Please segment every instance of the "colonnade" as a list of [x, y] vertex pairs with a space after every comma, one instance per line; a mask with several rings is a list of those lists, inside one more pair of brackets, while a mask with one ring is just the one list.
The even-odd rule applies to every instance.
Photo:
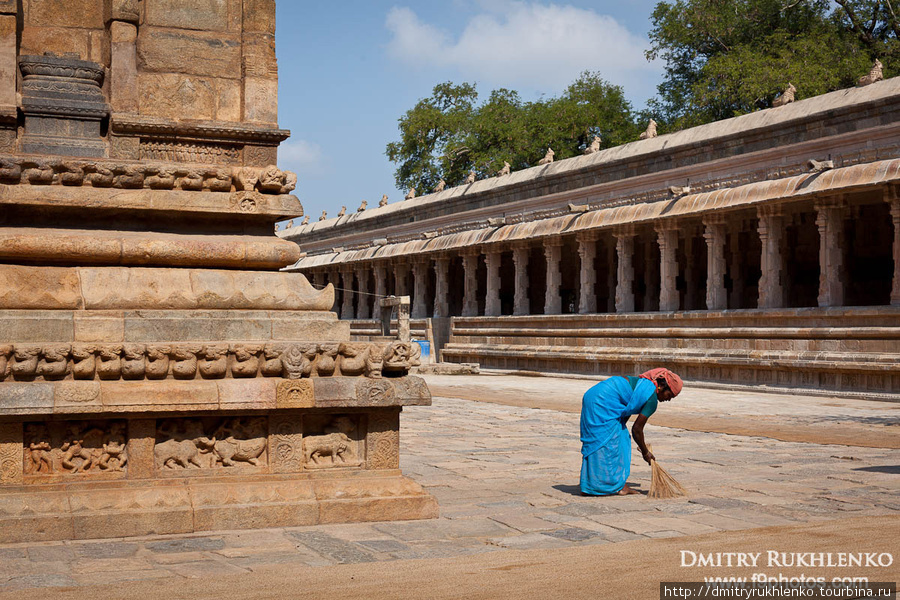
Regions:
[[723, 310], [733, 308], [769, 309], [806, 306], [900, 305], [900, 194], [891, 186], [881, 198], [834, 196], [806, 203], [761, 205], [755, 208], [658, 221], [654, 224], [628, 225], [505, 243], [488, 244], [456, 250], [307, 270], [314, 284], [334, 283], [339, 290], [336, 305], [342, 318], [374, 318], [375, 297], [391, 294], [412, 296], [412, 317], [485, 316], [576, 313], [696, 310]]

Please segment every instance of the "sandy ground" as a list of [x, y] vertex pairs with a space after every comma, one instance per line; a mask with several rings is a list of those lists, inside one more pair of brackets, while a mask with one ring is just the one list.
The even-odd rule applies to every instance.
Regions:
[[[0, 599], [41, 600], [50, 597], [69, 600], [102, 599], [219, 600], [226, 597], [253, 600], [297, 598], [373, 599], [419, 600], [424, 599], [501, 599], [509, 600], [543, 598], [641, 600], [659, 598], [659, 581], [697, 581], [706, 576], [750, 576], [755, 573], [791, 577], [809, 573], [811, 569], [771, 567], [747, 568], [695, 568], [682, 566], [682, 551], [711, 553], [720, 552], [811, 552], [884, 551], [891, 548], [897, 554], [900, 516], [840, 520], [796, 527], [775, 527], [681, 538], [624, 542], [610, 545], [554, 550], [522, 550], [445, 559], [394, 561], [387, 569], [384, 564], [369, 563], [300, 570], [278, 566], [244, 575], [211, 577], [193, 580], [174, 579], [130, 582], [86, 588], [46, 590], [40, 589], [0, 593]], [[868, 577], [870, 581], [900, 581], [900, 566], [896, 560], [887, 568], [831, 569], [827, 577]]]

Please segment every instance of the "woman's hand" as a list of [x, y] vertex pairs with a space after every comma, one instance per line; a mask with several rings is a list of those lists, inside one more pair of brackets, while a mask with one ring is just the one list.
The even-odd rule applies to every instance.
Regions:
[[655, 455], [654, 457], [653, 453], [648, 450], [646, 450], [646, 451], [642, 453], [644, 461], [651, 465], [651, 460], [655, 460]]

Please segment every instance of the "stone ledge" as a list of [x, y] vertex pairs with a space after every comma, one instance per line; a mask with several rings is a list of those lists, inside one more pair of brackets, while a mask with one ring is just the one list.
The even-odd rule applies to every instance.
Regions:
[[404, 406], [427, 406], [431, 404], [431, 396], [423, 379], [412, 375], [394, 378], [376, 379], [361, 377], [326, 377], [296, 380], [273, 378], [183, 381], [175, 380], [153, 381], [93, 381], [11, 382], [0, 384], [0, 416], [94, 415], [180, 413], [191, 412], [234, 411], [312, 408], [372, 408]]
[[423, 519], [436, 518], [439, 512], [436, 500], [414, 481], [399, 475], [399, 471], [386, 471], [375, 474], [359, 473], [353, 476], [303, 477], [298, 475], [245, 477], [231, 481], [184, 479], [151, 480], [134, 483], [61, 484], [8, 487], [0, 491], [0, 543], [10, 543], [140, 536], [152, 534], [175, 534], [214, 530], [303, 526], [327, 523]]

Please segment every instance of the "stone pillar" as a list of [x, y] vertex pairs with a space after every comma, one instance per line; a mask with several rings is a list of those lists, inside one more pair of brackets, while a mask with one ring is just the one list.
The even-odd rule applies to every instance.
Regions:
[[597, 274], [595, 262], [597, 247], [598, 232], [589, 231], [577, 234], [578, 250], [580, 261], [580, 277], [579, 314], [597, 313], [597, 298], [595, 289]]
[[694, 240], [697, 235], [697, 228], [694, 224], [684, 228], [685, 240], [684, 248], [685, 260], [685, 269], [684, 276], [686, 288], [685, 289], [684, 303], [683, 310], [692, 310], [696, 305], [697, 288], [696, 283], [696, 276], [698, 268], [694, 260]]
[[501, 250], [498, 248], [488, 248], [485, 254], [487, 272], [486, 285], [485, 308], [485, 316], [501, 316], [500, 290], [500, 278]]
[[356, 318], [361, 319], [369, 319], [371, 316], [370, 304], [371, 306], [372, 297], [369, 293], [368, 283], [369, 279], [369, 269], [366, 265], [356, 268], [356, 277], [358, 289], [357, 302]]
[[[388, 271], [386, 265], [382, 263], [376, 263], [374, 266], [375, 288], [375, 306], [378, 307], [378, 301], [388, 295], [387, 284]], [[375, 310], [376, 316], [380, 316]]]
[[660, 251], [660, 294], [659, 311], [677, 311], [679, 307], [679, 300], [676, 282], [678, 271], [676, 256], [678, 241], [678, 232], [676, 222], [666, 221], [656, 226]]
[[544, 239], [544, 252], [546, 260], [546, 288], [544, 308], [544, 314], [561, 314], [561, 298], [560, 294], [561, 276], [560, 265], [562, 242], [561, 237], [553, 237]]
[[731, 258], [730, 272], [732, 281], [731, 300], [730, 304], [732, 308], [737, 308], [741, 307], [744, 294], [743, 253], [744, 249], [740, 246], [740, 234], [743, 228], [743, 220], [737, 220], [735, 229], [732, 234], [730, 242]]
[[341, 309], [341, 319], [355, 319], [354, 308], [354, 296], [353, 287], [354, 277], [353, 270], [349, 267], [341, 271], [341, 286], [343, 289], [343, 299]]
[[112, 2], [114, 14], [110, 27], [111, 50], [109, 76], [109, 89], [110, 105], [113, 112], [138, 113], [139, 107], [137, 70], [137, 55], [136, 46], [139, 11], [136, 6], [133, 14], [119, 14], [116, 8], [129, 3], [117, 2]]
[[761, 275], [759, 285], [758, 308], [762, 309], [781, 308], [784, 304], [784, 289], [782, 281], [784, 265], [784, 260], [781, 249], [784, 232], [783, 210], [781, 206], [773, 205], [766, 205], [758, 207], [758, 231], [761, 243]]
[[409, 271], [408, 265], [404, 263], [398, 263], [394, 265], [394, 272], [395, 286], [394, 295], [399, 296], [404, 296], [408, 295], [407, 284], [407, 275]]
[[727, 298], [725, 285], [726, 263], [724, 254], [726, 237], [725, 217], [721, 214], [714, 214], [704, 217], [703, 222], [705, 226], [704, 238], [707, 245], [707, 262], [706, 304], [707, 310], [723, 310], [727, 308]]
[[515, 278], [514, 315], [528, 315], [530, 311], [529, 296], [528, 292], [529, 282], [528, 268], [530, 248], [527, 243], [513, 244], [513, 258], [515, 269]]
[[843, 205], [842, 198], [822, 199], [815, 204], [817, 215], [816, 223], [819, 232], [820, 280], [818, 303], [819, 307], [842, 306], [844, 297], [843, 280], [843, 215]]
[[273, 124], [277, 123], [278, 90], [277, 63], [275, 53], [275, 2], [271, 0], [243, 2], [242, 38], [243, 106], [243, 121]]
[[464, 272], [464, 298], [463, 303], [462, 316], [478, 316], [477, 287], [478, 289], [477, 269], [480, 252], [476, 250], [470, 250], [463, 253], [462, 257]]
[[450, 258], [446, 256], [437, 256], [434, 262], [434, 268], [436, 277], [435, 294], [433, 310], [433, 316], [437, 318], [445, 317], [449, 317], [449, 276]]
[[603, 245], [606, 247], [607, 275], [606, 287], [607, 291], [607, 303], [603, 311], [610, 313], [615, 312], [616, 308], [616, 292], [617, 273], [613, 266], [617, 264], [617, 253], [616, 244], [608, 243]]
[[414, 284], [411, 314], [411, 318], [416, 319], [426, 318], [428, 315], [426, 298], [427, 292], [428, 271], [430, 259], [418, 257], [413, 264], [413, 272]]
[[617, 260], [617, 280], [615, 296], [615, 308], [617, 313], [634, 312], [635, 308], [635, 299], [633, 286], [634, 282], [634, 267], [633, 262], [635, 233], [633, 227], [629, 227], [615, 231]]
[[900, 306], [900, 198], [894, 197], [888, 200], [890, 203], [890, 212], [892, 219], [894, 235], [893, 244], [893, 282], [890, 302], [892, 306]]

